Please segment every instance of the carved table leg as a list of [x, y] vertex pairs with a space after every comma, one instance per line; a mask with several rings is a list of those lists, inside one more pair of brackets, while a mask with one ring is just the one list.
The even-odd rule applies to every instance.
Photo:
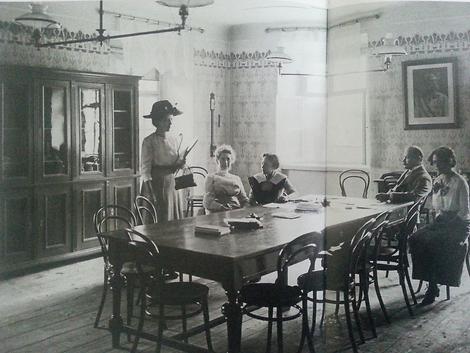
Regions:
[[109, 321], [109, 327], [111, 331], [112, 335], [112, 344], [113, 348], [118, 348], [120, 345], [120, 334], [122, 330], [123, 325], [123, 321], [121, 315], [121, 291], [124, 285], [124, 279], [121, 274], [122, 264], [115, 264], [113, 267], [113, 274], [110, 281], [110, 284], [112, 292], [112, 315]]
[[232, 289], [231, 290], [227, 290], [226, 294], [228, 298], [228, 302], [222, 306], [222, 314], [226, 317], [227, 321], [228, 347], [228, 353], [241, 353], [241, 332], [242, 314], [240, 305], [237, 301], [237, 291]]

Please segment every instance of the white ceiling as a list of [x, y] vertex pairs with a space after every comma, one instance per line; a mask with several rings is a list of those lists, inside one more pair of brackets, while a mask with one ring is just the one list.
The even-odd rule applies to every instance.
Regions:
[[[189, 9], [188, 24], [194, 26], [203, 26], [208, 24], [228, 26], [253, 23], [288, 23], [293, 22], [312, 23], [312, 25], [325, 24], [327, 0], [215, 0], [214, 4], [206, 7]], [[136, 16], [147, 17], [164, 21], [179, 22], [178, 9], [165, 7], [158, 4], [153, 0], [104, 0], [104, 10], [113, 11]], [[41, 1], [49, 6], [48, 13], [61, 17], [76, 17], [77, 13], [86, 21], [96, 12], [99, 2], [87, 0], [77, 1], [68, 0], [54, 1]], [[20, 0], [13, 4], [17, 11], [23, 8], [26, 13], [28, 1]], [[0, 2], [1, 6], [7, 4]]]

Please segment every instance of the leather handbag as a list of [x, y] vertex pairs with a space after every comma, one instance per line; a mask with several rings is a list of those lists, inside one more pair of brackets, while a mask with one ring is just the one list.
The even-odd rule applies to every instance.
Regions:
[[185, 167], [187, 168], [182, 169], [182, 175], [178, 176], [175, 177], [175, 190], [178, 190], [197, 186], [197, 185], [194, 180], [194, 176], [190, 169], [190, 168]]

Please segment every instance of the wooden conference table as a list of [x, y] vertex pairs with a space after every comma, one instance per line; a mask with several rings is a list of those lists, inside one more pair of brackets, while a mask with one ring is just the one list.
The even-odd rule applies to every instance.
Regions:
[[[330, 205], [318, 212], [302, 212], [300, 218], [288, 219], [276, 217], [272, 214], [287, 212], [288, 205], [283, 205], [281, 209], [261, 207], [254, 207], [168, 222], [134, 227], [135, 229], [151, 238], [158, 246], [163, 262], [169, 269], [216, 281], [222, 285], [227, 294], [227, 301], [221, 309], [227, 323], [228, 353], [240, 353], [241, 335], [241, 308], [237, 300], [237, 294], [242, 285], [252, 278], [275, 271], [278, 253], [285, 244], [301, 235], [318, 232], [318, 245], [322, 250], [351, 239], [357, 229], [367, 220], [384, 211], [392, 211], [392, 216], [396, 219], [403, 218], [409, 203], [391, 205], [373, 200], [335, 196], [329, 196]], [[110, 261], [114, 268], [114, 275], [111, 281], [113, 292], [113, 312], [109, 324], [112, 334], [113, 347], [119, 347], [120, 333], [127, 332], [135, 333], [134, 329], [123, 325], [121, 314], [121, 291], [124, 281], [120, 273], [123, 263], [129, 261], [126, 234], [122, 231], [117, 230], [103, 234], [109, 241]], [[195, 225], [224, 225], [224, 218], [247, 217], [253, 212], [262, 217], [264, 228], [256, 230], [234, 230], [230, 234], [220, 237], [202, 236], [194, 234]], [[165, 338], [162, 343], [177, 349], [189, 352], [208, 352], [203, 348], [190, 345], [174, 338]], [[324, 198], [310, 195], [302, 198], [310, 200]], [[153, 335], [145, 333], [144, 338], [155, 339]]]

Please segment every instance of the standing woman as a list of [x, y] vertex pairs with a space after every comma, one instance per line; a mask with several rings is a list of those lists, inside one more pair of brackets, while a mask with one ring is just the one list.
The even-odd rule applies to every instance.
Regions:
[[172, 117], [183, 114], [167, 100], [162, 100], [153, 104], [150, 115], [145, 115], [144, 118], [152, 119], [152, 124], [156, 127], [156, 131], [145, 138], [142, 144], [142, 194], [146, 196], [154, 202], [157, 212], [158, 223], [175, 219], [179, 219], [183, 217], [183, 198], [180, 192], [175, 189], [175, 184], [174, 173], [185, 164], [185, 161], [180, 155], [181, 138], [169, 133], [172, 123]]
[[413, 278], [430, 282], [429, 286], [421, 305], [428, 305], [434, 302], [439, 293], [438, 284], [453, 286], [459, 286], [467, 247], [465, 243], [470, 231], [470, 220], [469, 187], [464, 177], [454, 171], [456, 160], [454, 151], [448, 147], [439, 147], [430, 154], [429, 161], [436, 166], [439, 174], [433, 183], [432, 200], [433, 208], [436, 213], [436, 219], [434, 223], [419, 230], [410, 237], [410, 247], [413, 263]]

